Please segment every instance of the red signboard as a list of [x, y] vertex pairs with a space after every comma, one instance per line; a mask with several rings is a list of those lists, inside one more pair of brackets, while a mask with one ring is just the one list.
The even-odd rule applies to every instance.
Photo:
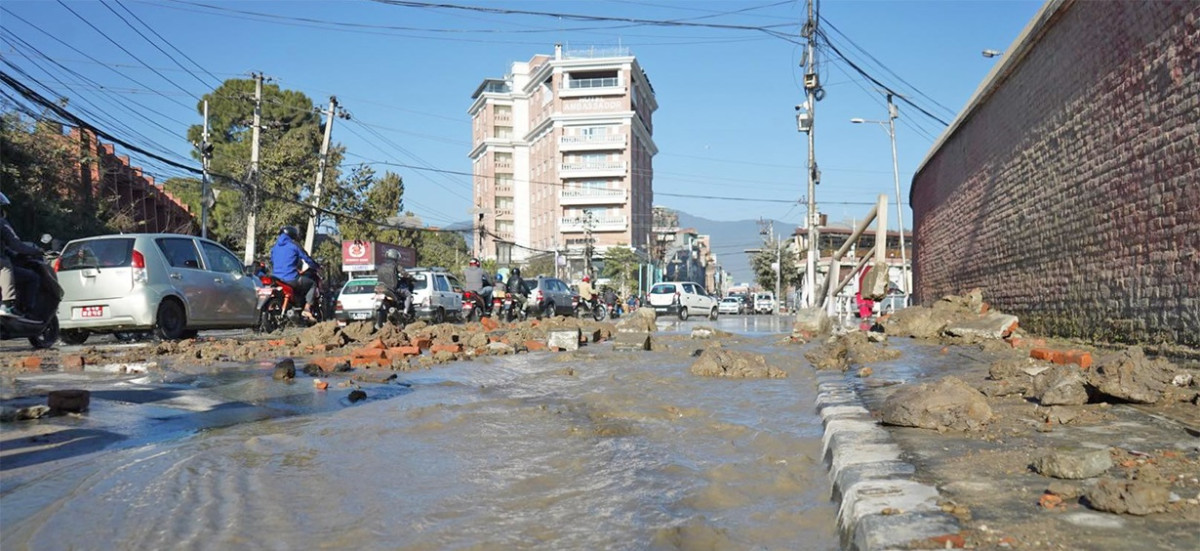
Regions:
[[342, 254], [343, 270], [348, 272], [375, 271], [377, 265], [381, 263], [385, 258], [386, 251], [394, 249], [400, 252], [400, 265], [406, 268], [415, 267], [417, 258], [415, 249], [392, 244], [368, 241], [350, 240], [342, 242]]

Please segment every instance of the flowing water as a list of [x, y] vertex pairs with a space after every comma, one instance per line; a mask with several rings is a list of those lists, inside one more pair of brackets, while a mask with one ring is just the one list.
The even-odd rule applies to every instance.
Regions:
[[[820, 454], [821, 422], [814, 412], [815, 379], [797, 349], [772, 346], [775, 336], [754, 332], [779, 328], [761, 318], [726, 317], [717, 326], [748, 335], [735, 346], [757, 351], [790, 374], [785, 379], [727, 380], [690, 375], [692, 342], [676, 338], [670, 351], [620, 353], [601, 343], [575, 353], [537, 353], [458, 363], [400, 375], [399, 384], [365, 387], [370, 399], [352, 405], [345, 400], [346, 388], [318, 393], [304, 375], [291, 384], [273, 382], [259, 370], [159, 382], [154, 388], [171, 391], [152, 400], [122, 400], [121, 388], [141, 388], [139, 379], [93, 397], [93, 408], [80, 424], [111, 418], [114, 425], [68, 430], [121, 433], [126, 438], [100, 451], [48, 461], [0, 461], [0, 544], [5, 550], [38, 549], [836, 549], [835, 511]], [[15, 444], [11, 434], [0, 434], [10, 452]]]

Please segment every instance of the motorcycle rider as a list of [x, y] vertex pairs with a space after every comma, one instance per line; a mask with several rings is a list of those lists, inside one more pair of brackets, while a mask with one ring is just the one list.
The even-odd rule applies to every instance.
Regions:
[[478, 294], [483, 299], [483, 307], [485, 310], [491, 307], [493, 291], [492, 285], [483, 269], [480, 266], [480, 262], [478, 258], [473, 258], [469, 260], [469, 265], [464, 271], [464, 289]]
[[304, 302], [302, 315], [306, 321], [311, 322], [317, 321], [311, 310], [315, 297], [315, 281], [310, 277], [300, 275], [299, 268], [301, 259], [308, 264], [310, 270], [319, 270], [319, 264], [298, 244], [299, 232], [297, 228], [289, 225], [282, 228], [278, 238], [271, 250], [271, 263], [274, 276], [282, 280], [294, 289], [298, 296], [303, 296]]
[[[393, 294], [398, 304], [402, 305], [405, 316], [409, 318], [413, 317], [413, 307], [412, 303], [414, 284], [414, 280], [411, 274], [399, 263], [401, 256], [399, 251], [395, 249], [389, 249], [384, 252], [385, 259], [380, 265], [378, 272], [378, 284], [383, 292]], [[386, 321], [386, 312], [382, 310], [377, 311], [375, 325], [376, 329], [381, 328]]]
[[40, 285], [37, 274], [29, 269], [15, 265], [14, 260], [18, 254], [41, 256], [42, 252], [39, 248], [23, 243], [7, 220], [7, 207], [11, 204], [6, 195], [0, 192], [0, 315], [24, 317], [21, 307], [21, 298], [30, 311], [36, 311], [34, 303], [38, 294]]
[[586, 302], [591, 304], [594, 298], [595, 294], [590, 281], [590, 276], [584, 275], [581, 282], [578, 285], [578, 292], [580, 296], [581, 302]]
[[512, 268], [510, 272], [507, 284], [507, 292], [521, 299], [520, 304], [523, 304], [526, 297], [526, 294], [522, 277], [519, 268]]

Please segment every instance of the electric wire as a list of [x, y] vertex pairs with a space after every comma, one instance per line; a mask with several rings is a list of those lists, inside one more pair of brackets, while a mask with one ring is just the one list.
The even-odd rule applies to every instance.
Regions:
[[167, 52], [143, 33], [120, 13], [110, 6], [103, 0], [98, 0], [100, 4], [107, 9], [140, 37], [182, 69], [188, 72], [188, 74], [198, 81], [203, 87], [208, 88], [208, 84], [192, 71], [188, 70], [177, 60], [171, 54]]
[[170, 41], [163, 37], [155, 31], [153, 26], [149, 25], [122, 3], [121, 0], [114, 0], [114, 2], [161, 40], [171, 48], [194, 65], [201, 71], [207, 75], [220, 85], [223, 81], [205, 68], [189, 56], [183, 51], [176, 47]]

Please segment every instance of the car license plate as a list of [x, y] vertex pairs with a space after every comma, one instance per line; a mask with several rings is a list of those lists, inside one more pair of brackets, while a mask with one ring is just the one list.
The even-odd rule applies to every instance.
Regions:
[[79, 308], [79, 318], [99, 318], [104, 316], [104, 306], [88, 306]]
[[354, 312], [350, 314], [350, 318], [356, 320], [364, 320], [370, 318], [370, 312]]

